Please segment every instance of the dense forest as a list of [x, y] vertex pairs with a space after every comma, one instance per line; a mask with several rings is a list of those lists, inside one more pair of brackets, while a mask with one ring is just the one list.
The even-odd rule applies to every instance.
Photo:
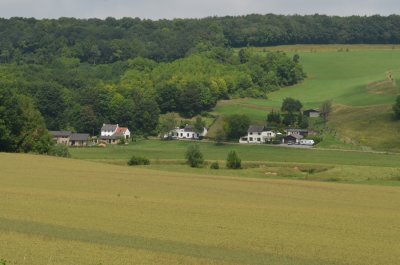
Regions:
[[2, 62], [31, 63], [47, 63], [57, 57], [72, 57], [77, 58], [82, 62], [95, 63], [110, 63], [139, 56], [157, 61], [171, 61], [184, 57], [189, 53], [199, 44], [224, 47], [266, 46], [288, 44], [319, 44], [344, 43], [348, 44], [361, 43], [371, 44], [376, 43], [400, 43], [400, 15], [393, 15], [386, 17], [378, 16], [362, 17], [358, 16], [344, 17], [336, 17], [321, 15], [295, 16], [269, 15], [251, 15], [236, 17], [211, 17], [202, 19], [142, 20], [138, 18], [124, 18], [120, 19], [108, 18], [104, 20], [96, 19], [84, 19], [66, 18], [37, 20], [33, 18], [22, 18], [0, 19], [0, 46]]
[[366, 17], [355, 16], [345, 17], [318, 15], [301, 16], [297, 15], [289, 16], [269, 14], [265, 15], [252, 15], [233, 17], [211, 17], [202, 19], [142, 20], [138, 18], [129, 18], [115, 19], [110, 17], [104, 20], [96, 19], [82, 19], [66, 18], [37, 20], [33, 18], [22, 18], [0, 19], [0, 38], [1, 62], [32, 63], [47, 63], [60, 56], [78, 58], [81, 62], [96, 63], [110, 63], [139, 56], [157, 61], [171, 61], [184, 57], [194, 49], [200, 43], [213, 46], [226, 47], [266, 46], [288, 44], [364, 44], [389, 44], [400, 43], [400, 15], [394, 15], [384, 17], [379, 15]]
[[136, 134], [156, 135], [159, 115], [163, 113], [176, 112], [188, 118], [207, 112], [215, 106], [218, 100], [236, 97], [267, 97], [268, 92], [300, 82], [305, 76], [301, 64], [301, 59], [297, 54], [292, 58], [281, 52], [254, 53], [248, 46], [264, 46], [284, 44], [367, 43], [400, 43], [400, 16], [342, 17], [332, 17], [320, 15], [304, 16], [283, 16], [270, 14], [233, 17], [211, 17], [202, 19], [146, 20], [135, 18], [81, 19], [67, 18], [38, 20], [31, 18], [0, 19], [0, 141], [0, 151], [11, 151], [46, 150], [45, 144], [36, 144], [49, 138], [44, 130], [68, 130], [98, 134], [102, 123], [118, 123], [129, 128]]

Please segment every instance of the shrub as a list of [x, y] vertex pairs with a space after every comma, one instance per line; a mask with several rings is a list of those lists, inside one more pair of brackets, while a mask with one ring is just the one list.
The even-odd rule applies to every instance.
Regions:
[[204, 162], [203, 155], [200, 150], [199, 146], [196, 144], [194, 144], [189, 146], [185, 154], [185, 158], [186, 158], [188, 164], [192, 167], [200, 167], [202, 166]]
[[56, 146], [52, 146], [49, 151], [48, 154], [52, 156], [63, 157], [70, 157], [70, 155], [68, 147], [64, 145], [54, 145]]
[[219, 169], [219, 165], [218, 161], [214, 161], [216, 162], [211, 163], [210, 168], [213, 169]]
[[323, 141], [323, 137], [319, 135], [315, 135], [313, 136], [307, 136], [306, 139], [313, 140], [314, 140], [314, 145], [316, 145], [321, 142]]
[[149, 165], [150, 163], [149, 159], [144, 157], [136, 156], [132, 156], [128, 162], [128, 165], [132, 166], [137, 165]]
[[227, 157], [227, 161], [226, 164], [227, 168], [232, 169], [240, 169], [241, 167], [241, 160], [238, 156], [236, 152], [237, 151], [230, 151]]

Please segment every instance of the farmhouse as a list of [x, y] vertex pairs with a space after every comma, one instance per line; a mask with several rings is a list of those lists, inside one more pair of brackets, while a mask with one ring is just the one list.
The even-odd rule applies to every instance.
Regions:
[[251, 125], [248, 130], [247, 132], [247, 136], [244, 136], [239, 139], [239, 143], [248, 144], [260, 144], [265, 143], [271, 141], [276, 137], [276, 133], [271, 129], [265, 128], [263, 127], [265, 126]]
[[303, 115], [311, 118], [318, 117], [320, 117], [320, 110], [316, 109], [307, 109], [309, 110], [304, 110], [303, 113]]
[[168, 135], [164, 135], [164, 138], [168, 138], [169, 137], [173, 139], [201, 139], [206, 135], [208, 131], [207, 128], [204, 127], [202, 132], [201, 133], [195, 132], [194, 127], [191, 125], [187, 125], [183, 128], [180, 128], [178, 127], [170, 132]]
[[50, 131], [48, 132], [52, 135], [53, 139], [56, 143], [56, 144], [69, 145], [69, 142], [71, 134], [72, 134], [71, 131]]
[[129, 140], [131, 134], [128, 128], [124, 127], [119, 127], [119, 124], [103, 124], [103, 125], [101, 129], [100, 137], [99, 139], [108, 143], [109, 144], [116, 144], [118, 143], [122, 140], [120, 139]]

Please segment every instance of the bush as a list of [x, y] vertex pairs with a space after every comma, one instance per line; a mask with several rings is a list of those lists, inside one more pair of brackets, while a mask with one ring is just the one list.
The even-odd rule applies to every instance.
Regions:
[[230, 151], [227, 157], [227, 161], [226, 164], [227, 168], [232, 169], [240, 169], [241, 167], [241, 160], [238, 156], [236, 152], [237, 151]]
[[219, 169], [219, 164], [216, 160], [215, 162], [211, 163], [210, 168], [213, 169]]
[[400, 96], [398, 96], [396, 100], [396, 102], [393, 106], [394, 116], [395, 114], [395, 119], [400, 120]]
[[60, 157], [70, 157], [70, 155], [68, 147], [64, 145], [56, 145], [51, 147], [48, 153], [48, 155]]
[[314, 140], [314, 145], [316, 145], [323, 141], [323, 137], [319, 135], [316, 135], [312, 136], [307, 136], [306, 139], [313, 140]]
[[188, 164], [192, 167], [200, 167], [202, 166], [204, 162], [203, 155], [200, 150], [199, 146], [196, 144], [194, 144], [189, 146], [185, 154], [185, 158], [186, 158]]
[[128, 165], [132, 166], [137, 165], [149, 165], [150, 163], [149, 159], [144, 157], [136, 156], [132, 156], [130, 160], [128, 161]]

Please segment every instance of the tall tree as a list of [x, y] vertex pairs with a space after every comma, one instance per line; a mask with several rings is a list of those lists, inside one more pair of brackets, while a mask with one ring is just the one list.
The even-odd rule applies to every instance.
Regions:
[[34, 106], [32, 100], [25, 96], [18, 95], [10, 89], [2, 87], [0, 87], [0, 151], [13, 152], [30, 152], [47, 153], [52, 145], [52, 141], [45, 126], [44, 121], [38, 110]]
[[298, 100], [288, 97], [284, 99], [281, 108], [281, 110], [285, 112], [290, 113], [300, 112], [302, 107], [302, 103]]
[[328, 118], [329, 117], [332, 110], [332, 101], [328, 100], [329, 101], [324, 101], [321, 106], [321, 110], [320, 111], [322, 119], [323, 117], [324, 122], [327, 122]]

